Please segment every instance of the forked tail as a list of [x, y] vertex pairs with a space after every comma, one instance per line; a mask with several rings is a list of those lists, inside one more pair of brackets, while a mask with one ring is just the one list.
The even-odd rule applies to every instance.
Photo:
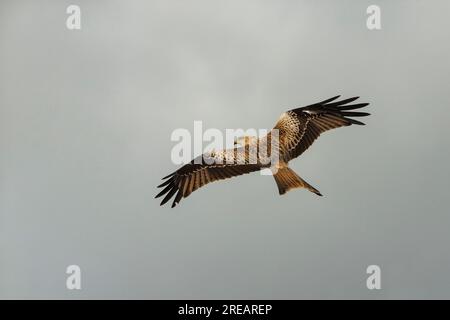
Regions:
[[314, 193], [320, 196], [323, 196], [320, 192], [305, 181], [301, 178], [292, 170], [288, 167], [280, 167], [274, 176], [276, 182], [278, 187], [279, 193], [281, 195], [294, 188], [305, 188]]

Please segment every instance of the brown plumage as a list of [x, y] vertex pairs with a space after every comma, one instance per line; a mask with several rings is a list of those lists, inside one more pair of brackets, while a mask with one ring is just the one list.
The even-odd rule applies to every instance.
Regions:
[[[349, 104], [359, 98], [357, 97], [336, 101], [340, 96], [335, 97], [307, 106], [291, 110], [281, 115], [274, 128], [278, 130], [279, 140], [276, 150], [279, 160], [274, 164], [268, 163], [257, 154], [255, 159], [250, 151], [251, 144], [265, 140], [269, 144], [272, 131], [266, 136], [255, 141], [250, 137], [244, 137], [243, 146], [217, 152], [211, 155], [201, 155], [171, 174], [163, 178], [164, 182], [158, 186], [162, 191], [157, 194], [156, 198], [164, 196], [161, 206], [175, 196], [171, 207], [176, 206], [182, 198], [188, 197], [191, 193], [208, 183], [268, 168], [275, 168], [274, 176], [280, 195], [294, 188], [305, 188], [314, 193], [321, 196], [320, 192], [301, 178], [287, 166], [289, 161], [301, 155], [323, 132], [343, 126], [358, 125], [365, 124], [353, 118], [366, 116], [370, 113], [355, 111], [351, 111], [365, 107], [369, 103]], [[266, 148], [270, 151], [270, 145]], [[227, 159], [232, 161], [223, 161]]]

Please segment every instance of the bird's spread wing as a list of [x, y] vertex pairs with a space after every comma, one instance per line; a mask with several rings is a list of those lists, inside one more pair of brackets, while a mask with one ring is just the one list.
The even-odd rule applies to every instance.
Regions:
[[[163, 178], [164, 182], [157, 187], [164, 188], [161, 192], [156, 195], [156, 198], [166, 195], [161, 202], [162, 206], [175, 195], [172, 207], [176, 206], [182, 198], [189, 196], [192, 192], [205, 185], [212, 182], [256, 171], [261, 170], [261, 165], [257, 163], [248, 162], [248, 154], [242, 153], [245, 158], [238, 162], [236, 148], [219, 152], [212, 156], [208, 156], [202, 155], [200, 161], [191, 160], [191, 163], [185, 165], [173, 173]], [[221, 161], [215, 161], [221, 158]]]
[[336, 101], [340, 96], [335, 97], [307, 106], [291, 110], [283, 114], [278, 121], [274, 128], [279, 130], [280, 155], [287, 160], [295, 158], [302, 154], [319, 136], [323, 132], [336, 128], [353, 124], [360, 125], [365, 124], [351, 117], [362, 117], [370, 114], [365, 112], [350, 111], [365, 107], [369, 103], [349, 104], [360, 97], [355, 97], [343, 100]]

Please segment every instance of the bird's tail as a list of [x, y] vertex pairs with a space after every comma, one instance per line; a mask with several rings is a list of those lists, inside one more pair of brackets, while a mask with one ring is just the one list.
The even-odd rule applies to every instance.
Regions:
[[323, 196], [320, 192], [305, 181], [301, 178], [292, 170], [288, 167], [283, 167], [278, 169], [274, 177], [278, 187], [279, 193], [281, 195], [294, 188], [305, 188], [314, 193], [320, 196]]

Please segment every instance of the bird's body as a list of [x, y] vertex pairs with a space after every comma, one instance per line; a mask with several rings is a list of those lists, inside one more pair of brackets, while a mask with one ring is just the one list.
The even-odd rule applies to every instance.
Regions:
[[[204, 154], [193, 160], [165, 178], [167, 180], [157, 187], [165, 187], [156, 197], [165, 196], [160, 204], [162, 205], [175, 195], [172, 207], [176, 206], [182, 198], [186, 197], [199, 188], [211, 182], [265, 169], [270, 168], [273, 173], [280, 195], [294, 188], [305, 188], [314, 193], [321, 196], [320, 192], [297, 175], [288, 165], [289, 161], [301, 155], [323, 132], [340, 127], [354, 124], [363, 126], [363, 123], [350, 117], [360, 117], [369, 115], [368, 113], [351, 111], [367, 106], [368, 103], [355, 104], [351, 105], [358, 97], [351, 98], [339, 101], [335, 101], [339, 96], [331, 98], [305, 107], [293, 109], [282, 114], [275, 126], [267, 135], [259, 139], [252, 137], [244, 137], [240, 140], [241, 145], [230, 149], [219, 150], [209, 154]], [[262, 147], [265, 152], [260, 152]]]

